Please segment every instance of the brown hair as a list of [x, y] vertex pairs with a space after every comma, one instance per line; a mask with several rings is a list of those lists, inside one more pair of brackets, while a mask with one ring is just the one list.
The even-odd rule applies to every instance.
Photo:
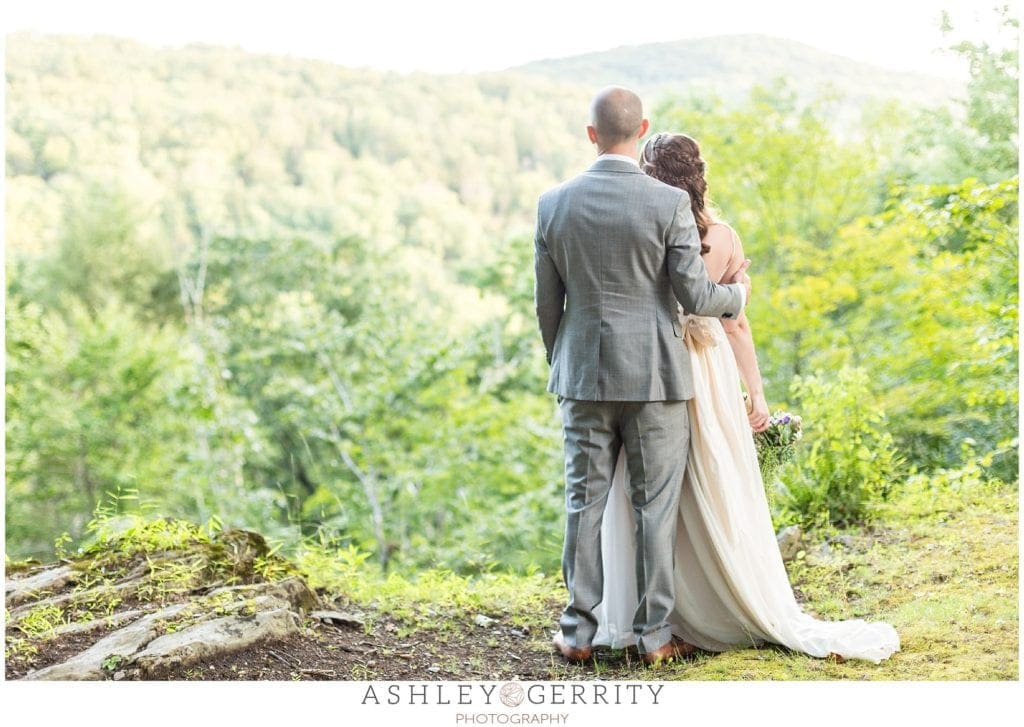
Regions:
[[715, 221], [706, 200], [707, 184], [705, 177], [705, 162], [700, 155], [700, 148], [695, 140], [684, 134], [671, 134], [659, 133], [646, 142], [641, 157], [641, 168], [647, 174], [661, 181], [686, 191], [690, 197], [691, 207], [701, 240], [701, 255], [705, 254], [711, 249], [703, 240], [709, 228]]

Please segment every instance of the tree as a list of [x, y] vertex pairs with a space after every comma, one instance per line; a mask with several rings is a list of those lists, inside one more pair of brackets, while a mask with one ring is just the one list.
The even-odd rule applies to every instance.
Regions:
[[9, 299], [7, 307], [7, 450], [7, 527], [9, 548], [16, 553], [49, 554], [54, 536], [64, 531], [80, 536], [94, 509], [112, 494], [136, 492], [158, 499], [167, 497], [172, 475], [184, 456], [191, 436], [175, 404], [175, 372], [183, 363], [175, 330], [139, 323], [124, 306], [112, 299], [95, 312], [71, 297], [63, 303], [69, 318], [29, 302]]

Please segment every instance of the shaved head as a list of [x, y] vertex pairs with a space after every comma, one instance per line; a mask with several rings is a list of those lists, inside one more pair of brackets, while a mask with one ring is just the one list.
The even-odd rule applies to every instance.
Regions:
[[638, 135], [643, 120], [643, 113], [641, 100], [637, 94], [621, 86], [608, 86], [597, 93], [591, 103], [591, 123], [601, 141], [607, 144], [618, 144]]

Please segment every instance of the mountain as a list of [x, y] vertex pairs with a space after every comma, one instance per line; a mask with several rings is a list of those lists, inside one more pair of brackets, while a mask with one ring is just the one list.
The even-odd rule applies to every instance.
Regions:
[[611, 84], [625, 85], [645, 94], [656, 96], [711, 92], [726, 100], [738, 100], [755, 85], [770, 85], [780, 78], [790, 79], [803, 96], [830, 86], [855, 105], [873, 99], [893, 98], [925, 106], [945, 104], [964, 90], [959, 81], [924, 74], [893, 71], [824, 51], [800, 42], [757, 34], [720, 36], [629, 46], [561, 58], [538, 60], [508, 70], [520, 74], [545, 77], [556, 81], [595, 88]]
[[347, 68], [322, 61], [202, 45], [162, 49], [124, 38], [15, 33], [6, 38], [6, 111], [7, 239], [9, 248], [39, 251], [56, 243], [66, 199], [85, 200], [91, 187], [124, 192], [141, 209], [158, 210], [145, 218], [162, 240], [190, 240], [201, 228], [218, 235], [280, 238], [299, 233], [333, 239], [354, 233], [383, 246], [432, 251], [441, 261], [475, 260], [512, 230], [532, 231], [538, 194], [588, 163], [593, 154], [583, 132], [589, 95], [585, 87], [573, 91], [549, 80], [505, 73], [437, 75]]
[[582, 133], [593, 88], [614, 82], [638, 87], [650, 104], [657, 96], [712, 89], [721, 99], [740, 101], [752, 86], [790, 77], [798, 94], [809, 95], [826, 82], [847, 95], [829, 113], [831, 123], [855, 122], [865, 99], [894, 97], [931, 105], [948, 102], [958, 85], [941, 79], [874, 68], [797, 43], [764, 36], [731, 36], [627, 47], [561, 59], [539, 61], [498, 73], [458, 74], [399, 73], [347, 68], [323, 61], [201, 45], [161, 49], [123, 38], [16, 33], [6, 36], [6, 234], [8, 250], [40, 252], [57, 244], [69, 201], [81, 206], [95, 188], [126, 195], [138, 210], [158, 210], [144, 217], [154, 240], [187, 241], [209, 234], [275, 238], [299, 233], [331, 239], [354, 233], [381, 246], [432, 255], [431, 271], [482, 259], [509, 233], [531, 233], [537, 194], [588, 164], [594, 152]]

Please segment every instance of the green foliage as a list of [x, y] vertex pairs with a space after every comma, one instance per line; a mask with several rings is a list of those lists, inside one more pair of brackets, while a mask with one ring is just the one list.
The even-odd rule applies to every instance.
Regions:
[[804, 454], [783, 470], [781, 492], [777, 500], [784, 522], [848, 526], [865, 521], [870, 517], [877, 502], [887, 498], [899, 476], [902, 461], [886, 428], [886, 417], [873, 401], [866, 372], [858, 369], [843, 369], [834, 375], [821, 374], [794, 380], [792, 388], [808, 423], [808, 437], [803, 446]]
[[203, 235], [285, 238], [298, 234], [323, 240], [357, 234], [382, 249], [415, 248], [433, 265], [487, 256], [492, 240], [515, 228], [532, 224], [537, 194], [582, 166], [591, 155], [582, 129], [589, 89], [567, 89], [542, 80], [507, 74], [423, 76], [348, 69], [322, 62], [248, 54], [243, 51], [203, 46], [163, 51], [125, 40], [16, 33], [7, 38], [8, 187], [18, 203], [7, 233], [10, 250], [40, 250], [40, 239], [68, 201], [80, 201], [94, 186], [133, 190], [155, 235], [179, 255]]
[[[1019, 55], [1017, 38], [1019, 22], [1009, 5], [996, 9], [1001, 37], [999, 43], [959, 41], [951, 49], [969, 62], [970, 76], [967, 97], [963, 104], [966, 112], [963, 126], [957, 129], [969, 137], [953, 147], [970, 174], [988, 177], [988, 181], [995, 181], [1015, 175], [1019, 159], [1018, 139], [1019, 131]], [[944, 16], [944, 30], [951, 33], [953, 29], [948, 16]]]
[[783, 465], [792, 460], [797, 451], [798, 443], [802, 438], [802, 417], [783, 411], [778, 411], [770, 416], [768, 428], [763, 431], [754, 433], [754, 439], [761, 477], [764, 484], [767, 500], [770, 508], [774, 509], [775, 505], [774, 490], [779, 471]]
[[351, 547], [339, 548], [328, 540], [306, 540], [296, 552], [296, 563], [312, 588], [336, 593], [354, 603], [401, 619], [409, 630], [426, 627], [445, 629], [464, 629], [474, 614], [504, 617], [512, 624], [545, 629], [549, 624], [549, 612], [556, 602], [560, 576], [527, 569], [524, 574], [486, 573], [468, 577], [442, 569], [423, 569], [413, 578], [395, 572], [384, 575], [369, 563], [367, 555]]
[[441, 326], [417, 300], [414, 281], [400, 265], [355, 238], [324, 245], [298, 239], [287, 245], [240, 239], [214, 240], [209, 250], [206, 314], [223, 342], [222, 366], [230, 373], [230, 390], [252, 404], [269, 443], [265, 466], [248, 468], [247, 479], [282, 488], [290, 502], [292, 520], [345, 536], [358, 546], [373, 548], [384, 567], [395, 559], [411, 564], [442, 563], [461, 569], [479, 569], [498, 555], [485, 531], [468, 538], [478, 514], [537, 486], [539, 462], [548, 459], [555, 434], [552, 406], [540, 387], [532, 393], [508, 389], [519, 368], [507, 358], [500, 330], [492, 322], [454, 334]]
[[[590, 90], [511, 74], [436, 77], [351, 71], [326, 64], [197, 47], [159, 52], [124, 40], [13, 36], [7, 40], [7, 549], [44, 558], [83, 538], [95, 511], [135, 528], [147, 505], [165, 516], [269, 533], [286, 549], [319, 535], [393, 573], [439, 567], [461, 576], [502, 570], [557, 572], [563, 512], [560, 428], [532, 309], [532, 228], [537, 193], [586, 166], [592, 153], [582, 132]], [[805, 373], [861, 369], [887, 418], [885, 429], [852, 404], [849, 411], [875, 460], [848, 450], [825, 416], [817, 450], [802, 446], [793, 467], [807, 493], [802, 511], [827, 512], [839, 500], [833, 521], [859, 518], [850, 502], [880, 491], [893, 445], [920, 471], [944, 471], [961, 463], [966, 447], [991, 456], [992, 475], [1010, 481], [1016, 470], [1017, 206], [1015, 103], [1006, 77], [1013, 58], [994, 46], [960, 46], [973, 71], [963, 116], [916, 135], [905, 108], [874, 106], [855, 119], [849, 97], [780, 81], [720, 104], [710, 92], [659, 106], [654, 131], [687, 131], [702, 142], [713, 198], [743, 239], [756, 289], [749, 310], [769, 399], [781, 402]], [[254, 567], [266, 577], [280, 575], [280, 562], [265, 554]], [[188, 581], [184, 567], [165, 572], [167, 589]], [[142, 543], [176, 537], [170, 525], [166, 533], [139, 533]]]
[[55, 531], [80, 535], [88, 517], [109, 491], [134, 488], [163, 495], [188, 440], [187, 425], [170, 404], [175, 387], [174, 372], [182, 363], [177, 338], [171, 329], [140, 323], [114, 298], [94, 314], [75, 298], [67, 298], [68, 320], [33, 303], [10, 301], [7, 307], [7, 533], [23, 552], [46, 553]]
[[956, 467], [939, 469], [929, 474], [914, 474], [907, 478], [901, 489], [904, 506], [912, 511], [916, 516], [935, 522], [944, 522], [965, 508], [985, 501], [990, 498], [1020, 488], [1017, 482], [1003, 479], [999, 476], [997, 464], [1000, 458], [1008, 454], [1017, 454], [1017, 441], [1010, 441], [993, 450], [979, 454], [969, 445], [965, 445], [961, 462]]
[[36, 638], [49, 632], [66, 622], [64, 611], [59, 605], [42, 605], [32, 609], [18, 620], [18, 629], [29, 638]]
[[836, 99], [825, 97], [800, 101], [792, 84], [781, 83], [772, 88], [755, 89], [747, 103], [734, 109], [724, 108], [713, 99], [698, 99], [688, 104], [667, 104], [658, 111], [654, 129], [686, 132], [698, 140], [708, 165], [709, 194], [722, 217], [739, 232], [757, 289], [748, 308], [769, 399], [782, 400], [793, 377], [814, 369], [813, 356], [834, 347], [843, 329], [832, 326], [830, 318], [857, 294], [847, 281], [835, 279], [846, 265], [831, 249], [842, 227], [879, 208], [880, 190], [885, 174], [870, 128], [859, 128], [842, 138], [831, 123]]
[[843, 224], [871, 209], [877, 198], [880, 161], [870, 127], [859, 127], [842, 138], [831, 122], [839, 99], [826, 95], [801, 100], [793, 83], [781, 81], [771, 86], [754, 88], [745, 104], [729, 109], [713, 97], [697, 98], [688, 102], [666, 101], [658, 108], [652, 129], [686, 133], [699, 141], [707, 164], [709, 194], [727, 220], [744, 233], [745, 250], [775, 270], [785, 269], [817, 247], [825, 246]]
[[[114, 582], [123, 578], [129, 570], [144, 573], [133, 592], [135, 597], [162, 601], [188, 592], [204, 583], [243, 584], [276, 581], [296, 574], [294, 566], [280, 555], [281, 541], [271, 547], [258, 532], [236, 529], [224, 529], [216, 517], [203, 525], [184, 519], [158, 515], [153, 502], [142, 502], [136, 511], [122, 514], [120, 504], [98, 508], [87, 527], [88, 534], [76, 552], [74, 567], [80, 572], [75, 591], [85, 591], [98, 579]], [[120, 600], [86, 603], [88, 612], [112, 610]]]
[[152, 503], [139, 502], [135, 510], [124, 512], [123, 500], [138, 500], [138, 493], [118, 494], [108, 503], [100, 504], [85, 528], [89, 536], [79, 552], [99, 555], [114, 552], [121, 556], [145, 555], [161, 551], [182, 550], [197, 545], [208, 545], [215, 530], [209, 523], [205, 528], [185, 520], [167, 517], [156, 517]]
[[[785, 400], [791, 380], [807, 372], [853, 366], [867, 370], [890, 418], [890, 431], [910, 463], [930, 469], [956, 460], [965, 439], [996, 444], [1014, 437], [1017, 425], [1017, 177], [989, 184], [970, 178], [951, 185], [890, 185], [897, 174], [881, 162], [892, 155], [888, 140], [872, 136], [880, 120], [867, 122], [860, 135], [840, 137], [827, 123], [829, 100], [800, 103], [784, 86], [774, 93], [758, 92], [744, 108], [720, 110], [713, 105], [662, 109], [660, 128], [686, 129], [700, 140], [709, 168], [710, 194], [742, 237], [757, 290], [748, 311], [769, 399]], [[1002, 459], [1005, 474], [1017, 466], [1008, 455]]]
[[[901, 144], [902, 151], [896, 163], [905, 179], [928, 183], [955, 183], [970, 176], [991, 184], [1017, 175], [1019, 156], [1019, 79], [1018, 20], [1009, 5], [994, 7], [985, 41], [978, 42], [963, 40], [956, 42], [948, 49], [967, 62], [969, 73], [966, 97], [959, 99], [956, 108], [936, 108], [917, 115]], [[942, 30], [949, 36], [956, 36], [955, 24], [949, 13], [943, 13]]]
[[[909, 273], [896, 284], [889, 307], [875, 313], [871, 322], [861, 311], [861, 325], [850, 325], [855, 331], [865, 330], [887, 315], [896, 319], [874, 355], [886, 397], [886, 408], [894, 413], [893, 422], [903, 448], [925, 467], [957, 461], [962, 442], [972, 439], [992, 447], [1017, 435], [1018, 272], [1017, 229], [1019, 181], [1014, 178], [987, 186], [970, 179], [956, 186], [923, 189], [905, 196], [901, 204], [874, 224], [893, 254], [892, 260]], [[1004, 459], [1002, 472], [1009, 481], [1015, 475], [1017, 463]], [[944, 381], [946, 386], [929, 386], [928, 382]]]
[[117, 654], [112, 654], [101, 661], [101, 668], [111, 673], [117, 670], [118, 666], [124, 661], [124, 656]]
[[18, 274], [11, 280], [10, 293], [43, 305], [48, 310], [61, 310], [69, 316], [75, 315], [68, 307], [79, 303], [91, 314], [98, 314], [112, 299], [144, 315], [158, 311], [162, 302], [158, 300], [157, 281], [169, 262], [169, 252], [151, 239], [153, 232], [146, 219], [150, 211], [133, 194], [94, 183], [66, 201], [57, 227], [60, 231], [56, 244], [30, 263], [25, 259], [15, 255]]

